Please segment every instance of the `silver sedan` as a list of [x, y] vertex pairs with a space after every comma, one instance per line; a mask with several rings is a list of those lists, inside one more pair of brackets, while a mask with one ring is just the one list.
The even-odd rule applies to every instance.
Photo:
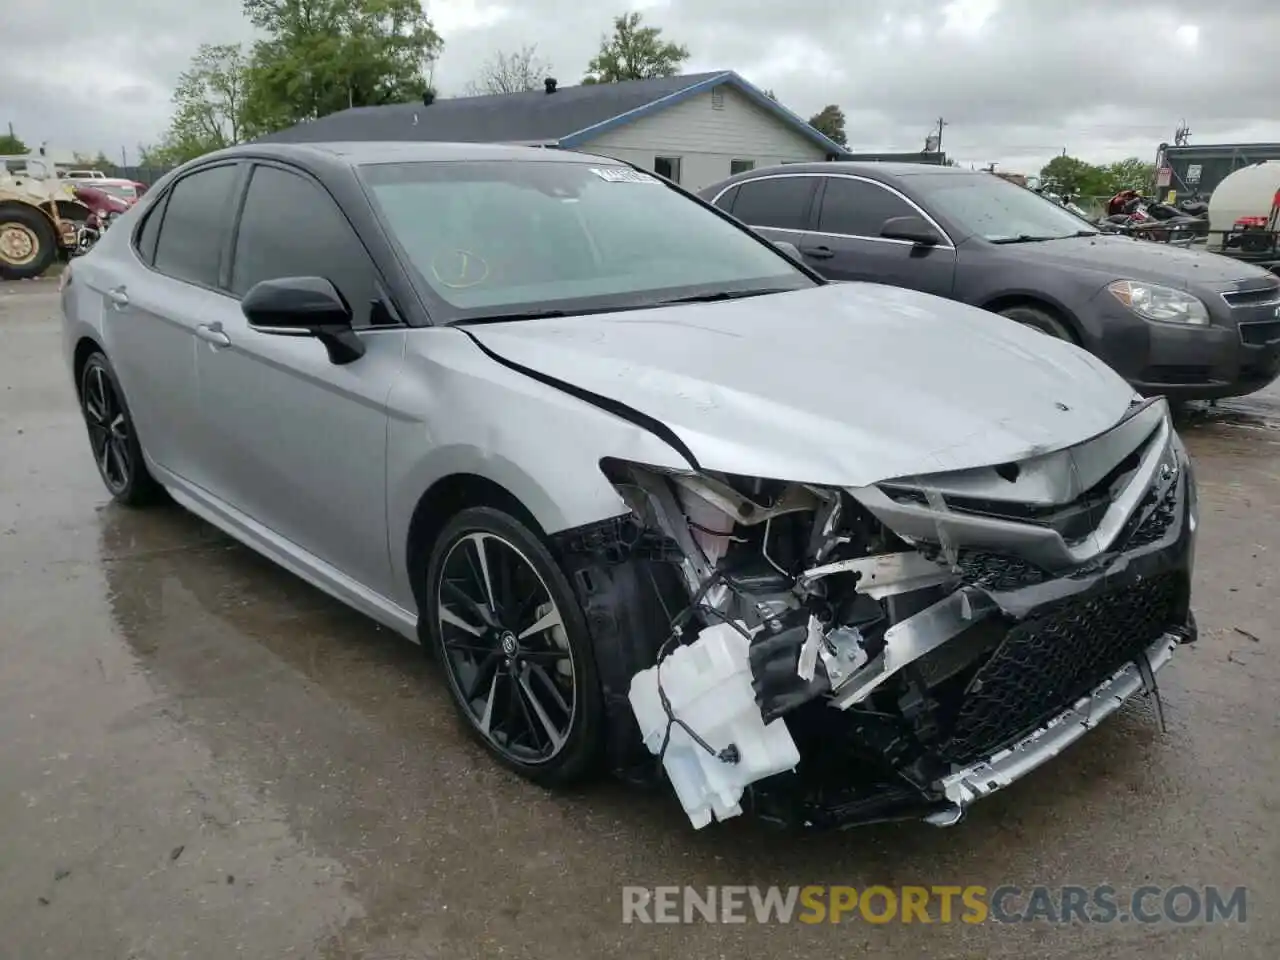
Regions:
[[1178, 642], [1195, 637], [1188, 595], [1196, 519], [1192, 471], [1162, 399], [1142, 400], [1094, 356], [982, 310], [887, 285], [826, 282], [777, 246], [659, 177], [611, 159], [548, 150], [475, 145], [358, 143], [238, 147], [198, 159], [164, 178], [62, 277], [65, 351], [99, 473], [116, 501], [139, 507], [165, 495], [322, 589], [433, 651], [465, 723], [499, 760], [542, 784], [563, 784], [604, 768], [638, 780], [666, 776], [695, 827], [742, 812], [816, 827], [911, 816], [951, 824], [969, 804], [1048, 760], [1135, 692], [1148, 691]]

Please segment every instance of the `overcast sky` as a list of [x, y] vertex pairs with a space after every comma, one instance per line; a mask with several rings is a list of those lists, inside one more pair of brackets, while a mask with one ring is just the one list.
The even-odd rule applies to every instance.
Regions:
[[[1032, 173], [1061, 150], [1097, 163], [1135, 155], [1148, 160], [1185, 117], [1195, 143], [1280, 139], [1280, 0], [763, 0], [618, 0], [597, 5], [575, 0], [425, 0], [428, 13], [446, 43], [434, 77], [443, 95], [457, 94], [491, 52], [535, 43], [563, 86], [579, 81], [614, 13], [635, 8], [693, 53], [686, 70], [734, 69], [805, 117], [834, 101], [846, 111], [849, 143], [854, 150], [917, 150], [939, 115], [947, 119], [943, 147], [960, 161]], [[238, 0], [0, 0], [5, 7], [0, 72], [0, 114], [26, 142], [135, 158], [137, 144], [156, 141], [166, 125], [173, 82], [199, 44], [252, 39]]]

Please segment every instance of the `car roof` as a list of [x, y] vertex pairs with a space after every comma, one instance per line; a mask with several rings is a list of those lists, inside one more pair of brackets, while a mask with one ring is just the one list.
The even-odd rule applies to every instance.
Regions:
[[895, 178], [931, 174], [962, 176], [974, 176], [976, 171], [934, 164], [893, 161], [817, 161], [806, 163], [790, 163], [777, 167], [760, 167], [739, 175], [743, 179], [784, 170], [788, 173], [810, 173], [829, 174], [838, 173], [853, 174], [879, 179]]
[[377, 163], [486, 160], [538, 162], [605, 162], [617, 164], [617, 160], [551, 148], [499, 144], [414, 141], [352, 141], [348, 142], [284, 143], [267, 142], [246, 144], [218, 152], [219, 157], [250, 156], [334, 163], [352, 166]]

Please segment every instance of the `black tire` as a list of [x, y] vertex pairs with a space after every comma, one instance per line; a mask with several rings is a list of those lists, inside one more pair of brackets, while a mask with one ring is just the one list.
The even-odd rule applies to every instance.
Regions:
[[81, 409], [86, 425], [92, 454], [99, 473], [108, 491], [117, 502], [130, 507], [148, 506], [164, 499], [164, 489], [148, 472], [133, 422], [118, 381], [105, 355], [95, 351], [87, 359], [82, 369], [78, 389]]
[[[530, 780], [548, 787], [568, 785], [594, 772], [604, 744], [603, 704], [594, 653], [584, 617], [569, 582], [539, 536], [520, 521], [499, 509], [479, 507], [463, 509], [446, 524], [431, 549], [422, 596], [428, 640], [445, 674], [451, 696], [469, 732], [503, 764]], [[531, 628], [543, 622], [556, 624], [534, 632]]]
[[1059, 319], [1045, 310], [1029, 305], [1017, 305], [1000, 311], [1001, 315], [1050, 336], [1069, 342], [1077, 342], [1067, 326]]
[[0, 279], [7, 280], [29, 279], [42, 275], [53, 263], [57, 255], [59, 244], [52, 223], [37, 210], [17, 204], [0, 205]]

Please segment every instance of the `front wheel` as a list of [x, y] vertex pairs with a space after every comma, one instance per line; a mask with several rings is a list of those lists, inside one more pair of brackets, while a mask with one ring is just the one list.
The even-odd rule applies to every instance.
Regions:
[[424, 611], [431, 642], [446, 675], [450, 692], [471, 733], [500, 761], [527, 778], [547, 786], [563, 785], [589, 774], [603, 745], [603, 712], [597, 671], [586, 623], [568, 581], [540, 538], [519, 520], [499, 510], [485, 507], [464, 509], [445, 525], [432, 550], [427, 573]]
[[37, 210], [24, 206], [8, 205], [0, 208], [0, 279], [9, 280], [29, 279], [42, 275], [53, 263], [58, 251], [57, 237], [51, 222]]
[[1070, 342], [1076, 342], [1069, 330], [1061, 320], [1044, 310], [1031, 306], [1013, 306], [1000, 311], [1001, 315], [1052, 337]]

